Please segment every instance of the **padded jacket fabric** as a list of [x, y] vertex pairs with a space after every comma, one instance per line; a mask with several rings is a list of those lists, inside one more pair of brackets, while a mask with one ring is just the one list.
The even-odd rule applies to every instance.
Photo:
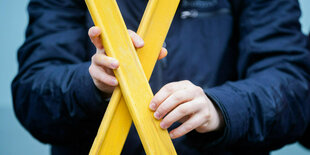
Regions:
[[[299, 140], [299, 144], [300, 143], [306, 148], [310, 150], [310, 121], [309, 123], [305, 133], [304, 134]], [[309, 32], [308, 38], [309, 40], [308, 49], [310, 49], [310, 34]]]
[[[182, 0], [176, 14], [165, 42], [169, 53], [167, 57], [157, 63], [150, 82], [152, 88], [155, 94], [164, 84], [175, 81], [188, 80], [203, 88], [207, 94], [219, 108], [223, 114], [226, 126], [224, 130], [219, 132], [200, 134], [194, 131], [173, 141], [178, 154], [197, 154], [220, 153], [227, 154], [242, 153], [261, 154], [298, 140], [306, 129], [310, 117], [309, 88], [310, 60], [306, 37], [301, 33], [299, 20], [300, 14], [298, 0]], [[108, 103], [106, 99], [102, 97], [100, 92], [94, 85], [88, 71], [91, 57], [95, 52], [95, 48], [91, 43], [87, 34], [88, 30], [93, 24], [83, 0], [31, 0], [28, 7], [29, 23], [26, 33], [26, 39], [18, 52], [19, 71], [12, 84], [12, 91], [16, 116], [24, 127], [36, 138], [44, 143], [52, 144], [52, 154], [87, 154], [91, 146]], [[128, 29], [136, 30], [148, 0], [117, 0]], [[123, 154], [144, 154], [143, 149], [136, 132], [132, 126], [123, 150]]]

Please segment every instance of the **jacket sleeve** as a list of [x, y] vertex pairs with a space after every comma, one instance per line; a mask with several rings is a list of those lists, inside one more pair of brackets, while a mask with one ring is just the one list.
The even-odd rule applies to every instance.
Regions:
[[301, 33], [299, 21], [300, 13], [299, 5], [297, 0], [244, 0], [240, 11], [239, 22], [239, 44], [238, 63], [237, 68], [239, 79], [238, 81], [231, 81], [219, 86], [205, 90], [208, 96], [210, 96], [217, 104], [223, 113], [224, 119], [226, 123], [226, 128], [224, 132], [224, 136], [219, 139], [222, 145], [229, 149], [238, 150], [265, 151], [278, 148], [288, 143], [295, 142], [305, 131], [310, 118], [309, 113], [310, 109], [309, 94], [309, 82], [310, 62], [309, 51], [306, 49], [307, 43], [305, 36]]
[[76, 141], [77, 138], [84, 138], [77, 135], [88, 135], [93, 130], [97, 130], [97, 126], [91, 125], [95, 122], [100, 122], [106, 106], [100, 92], [94, 85], [88, 71], [90, 64], [89, 59], [90, 51], [86, 51], [86, 45], [88, 40], [87, 29], [85, 25], [86, 15], [86, 8], [83, 0], [31, 0], [28, 7], [29, 17], [29, 23], [26, 33], [26, 40], [18, 52], [19, 71], [12, 84], [12, 90], [15, 112], [17, 117], [24, 127], [35, 137], [41, 141], [54, 144], [63, 143], [68, 143], [68, 141]]
[[[308, 149], [310, 149], [310, 123], [309, 121], [308, 126], [305, 133], [304, 133], [302, 137], [300, 137], [299, 142], [301, 144]], [[309, 32], [308, 39], [308, 48], [310, 51], [310, 34]]]

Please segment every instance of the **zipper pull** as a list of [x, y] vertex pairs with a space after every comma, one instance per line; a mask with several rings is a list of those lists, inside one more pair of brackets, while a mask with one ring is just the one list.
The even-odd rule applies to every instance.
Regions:
[[194, 18], [198, 17], [198, 11], [196, 10], [191, 10], [187, 11], [182, 11], [181, 14], [181, 19]]

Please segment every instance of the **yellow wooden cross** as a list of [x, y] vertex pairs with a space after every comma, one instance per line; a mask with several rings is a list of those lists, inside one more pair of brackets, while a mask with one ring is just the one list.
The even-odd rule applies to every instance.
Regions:
[[153, 112], [149, 110], [148, 106], [153, 96], [152, 92], [147, 81], [150, 77], [154, 67], [161, 48], [166, 36], [175, 12], [180, 0], [150, 0], [144, 14], [137, 33], [144, 39], [145, 45], [144, 47], [135, 51], [118, 7], [115, 0], [86, 0], [87, 5], [96, 26], [100, 27], [102, 31], [102, 39], [107, 55], [111, 56], [119, 60], [120, 64], [120, 68], [114, 71], [114, 72], [120, 84], [114, 91], [107, 109], [90, 152], [90, 154], [120, 154], [128, 133], [133, 119], [135, 125], [145, 150], [147, 154], [176, 154], [175, 150], [167, 131], [160, 128], [159, 123], [153, 116]]

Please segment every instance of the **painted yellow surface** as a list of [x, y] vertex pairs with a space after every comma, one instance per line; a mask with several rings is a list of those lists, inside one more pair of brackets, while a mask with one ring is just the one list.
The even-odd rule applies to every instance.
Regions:
[[117, 155], [121, 153], [124, 144], [132, 123], [132, 119], [130, 115], [125, 102], [122, 96], [121, 95], [121, 91], [119, 87], [117, 87], [114, 91], [109, 104], [108, 108], [107, 108], [103, 119], [101, 123], [94, 142], [93, 143], [91, 150], [89, 154], [94, 155]]
[[[172, 0], [168, 1], [162, 0], [151, 0], [148, 4], [137, 33], [145, 40], [145, 46], [137, 51], [139, 57], [145, 73], [145, 75], [149, 80], [154, 67], [160, 50], [167, 33], [175, 12], [178, 6], [179, 0]], [[97, 135], [91, 150], [90, 154], [120, 154], [130, 128], [131, 122], [131, 118], [124, 100], [121, 96], [121, 92], [119, 88], [116, 88], [113, 94], [107, 110], [101, 124]], [[158, 122], [153, 118], [152, 113], [147, 107], [150, 100], [149, 97], [145, 97], [148, 101], [143, 103], [129, 106], [132, 111], [144, 109], [144, 112], [140, 110], [140, 114], [134, 114], [134, 117], [141, 117], [134, 121], [147, 154], [175, 154], [175, 151], [171, 142], [170, 138], [167, 138], [167, 132], [159, 128]], [[97, 8], [101, 8], [102, 10], [109, 6], [110, 11], [115, 11], [115, 10], [110, 9], [116, 6], [111, 7], [103, 0], [99, 1], [93, 0], [86, 0], [87, 4], [93, 17], [94, 21], [96, 25], [100, 27], [98, 24], [98, 19], [94, 19], [94, 18], [103, 18]], [[116, 17], [118, 12], [112, 12]], [[127, 49], [133, 49], [127, 44]], [[154, 135], [149, 132], [159, 132]], [[103, 35], [103, 41], [105, 36], [110, 34]], [[139, 89], [137, 86], [132, 89]], [[113, 22], [117, 24], [117, 19]], [[124, 79], [126, 83], [129, 79]], [[105, 7], [101, 6], [104, 2]], [[122, 75], [121, 70], [118, 74]], [[132, 73], [126, 76], [132, 76]], [[121, 65], [123, 64], [119, 58]], [[137, 96], [141, 96], [138, 92]], [[137, 123], [142, 123], [141, 126]], [[123, 39], [124, 43], [127, 41]], [[138, 107], [131, 107], [133, 106], [140, 106]], [[142, 122], [149, 122], [146, 124]], [[112, 48], [109, 50], [113, 50], [113, 46]], [[146, 116], [151, 118], [145, 118]], [[148, 126], [149, 123], [152, 126]], [[110, 13], [110, 19], [111, 17], [111, 12]], [[130, 100], [135, 100], [131, 98]]]

